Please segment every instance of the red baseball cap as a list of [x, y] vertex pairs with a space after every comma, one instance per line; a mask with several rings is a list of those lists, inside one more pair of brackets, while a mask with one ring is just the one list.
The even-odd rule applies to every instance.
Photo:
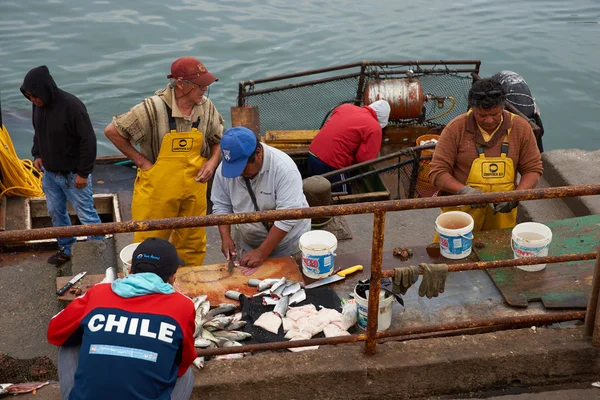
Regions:
[[167, 78], [172, 79], [178, 79], [187, 80], [202, 86], [207, 86], [218, 80], [215, 76], [211, 74], [201, 62], [195, 58], [187, 56], [186, 57], [182, 57], [173, 62], [171, 66], [171, 74], [167, 75]]

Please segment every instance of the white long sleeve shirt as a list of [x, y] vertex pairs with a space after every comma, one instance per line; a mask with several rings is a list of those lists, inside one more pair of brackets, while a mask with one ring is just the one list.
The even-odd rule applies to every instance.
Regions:
[[[282, 151], [261, 143], [263, 150], [263, 164], [258, 174], [250, 181], [260, 211], [302, 208], [309, 207], [303, 191], [302, 178], [296, 165], [290, 157]], [[215, 174], [212, 188], [211, 199], [213, 203], [213, 214], [224, 214], [250, 212], [256, 211], [243, 177], [225, 178], [222, 174], [222, 165], [219, 165]], [[292, 255], [299, 251], [299, 239], [302, 234], [310, 230], [310, 218], [301, 220], [291, 220], [275, 221], [275, 226], [288, 233], [268, 257], [278, 257]], [[248, 223], [237, 225], [243, 242], [239, 244], [246, 251], [259, 247], [267, 236], [268, 232], [262, 223]]]

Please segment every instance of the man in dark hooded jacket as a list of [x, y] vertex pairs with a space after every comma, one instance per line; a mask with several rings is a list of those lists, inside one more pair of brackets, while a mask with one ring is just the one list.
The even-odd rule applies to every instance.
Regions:
[[[32, 118], [34, 133], [32, 152], [35, 168], [43, 174], [42, 186], [46, 197], [47, 207], [54, 226], [70, 226], [71, 222], [67, 209], [67, 201], [71, 204], [82, 224], [93, 224], [101, 222], [93, 203], [91, 176], [96, 156], [96, 137], [86, 107], [77, 97], [58, 88], [46, 66], [41, 66], [28, 71], [20, 90], [32, 103]], [[47, 260], [58, 267], [71, 259], [71, 247], [77, 239], [72, 238], [58, 238], [59, 251]], [[103, 239], [103, 237], [94, 237], [94, 239]]]

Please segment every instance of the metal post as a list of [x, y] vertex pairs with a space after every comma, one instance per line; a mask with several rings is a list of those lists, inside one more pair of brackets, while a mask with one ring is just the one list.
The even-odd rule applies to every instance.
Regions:
[[376, 348], [376, 341], [378, 322], [380, 288], [381, 272], [383, 253], [384, 236], [385, 226], [385, 212], [375, 212], [374, 217], [372, 251], [370, 285], [368, 303], [367, 336], [365, 348], [365, 353], [369, 355], [375, 354]]
[[593, 337], [593, 345], [597, 346], [599, 341], [600, 329], [599, 325], [600, 321], [598, 314], [598, 305], [600, 289], [600, 244], [598, 248], [599, 251], [596, 260], [593, 275], [592, 285], [585, 318], [585, 335]]

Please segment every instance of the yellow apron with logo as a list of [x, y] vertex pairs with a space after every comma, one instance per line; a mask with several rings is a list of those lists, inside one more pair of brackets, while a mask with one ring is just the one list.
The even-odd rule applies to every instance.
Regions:
[[[477, 149], [479, 157], [473, 161], [466, 183], [467, 185], [485, 192], [504, 192], [514, 190], [515, 173], [513, 160], [507, 157], [509, 145], [509, 137], [512, 127], [509, 128], [502, 144], [500, 157], [486, 157], [484, 153], [484, 147], [478, 144]], [[473, 231], [478, 231], [505, 228], [511, 228], [516, 225], [517, 211], [517, 207], [508, 213], [494, 213], [494, 210], [488, 205], [483, 208], [472, 208], [470, 206], [447, 207], [442, 207], [440, 212], [444, 213], [450, 211], [461, 211], [466, 212], [472, 216], [474, 220], [474, 227]], [[439, 237], [436, 231], [434, 242], [439, 242]], [[511, 114], [511, 121], [512, 121], [514, 114]]]
[[[164, 136], [157, 159], [154, 165], [148, 169], [144, 170], [138, 168], [134, 188], [132, 204], [132, 220], [139, 220], [206, 215], [207, 207], [206, 193], [207, 189], [207, 184], [194, 181], [200, 169], [207, 159], [200, 155], [203, 144], [203, 134], [193, 127], [189, 132], [177, 132], [173, 130]], [[140, 242], [149, 237], [159, 237], [170, 241], [177, 249], [179, 255], [188, 266], [202, 265], [206, 251], [206, 235], [204, 227], [179, 229], [138, 232], [134, 232], [134, 242]]]

